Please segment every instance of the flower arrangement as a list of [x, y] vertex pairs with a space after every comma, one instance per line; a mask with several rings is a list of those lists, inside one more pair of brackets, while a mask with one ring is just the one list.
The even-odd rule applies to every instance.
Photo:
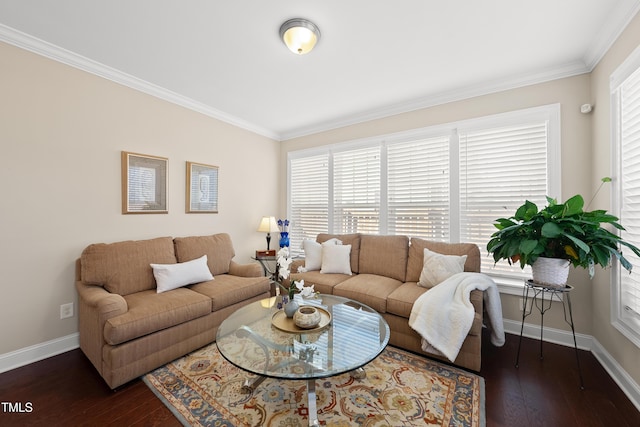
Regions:
[[[288, 287], [284, 286], [281, 281], [277, 281], [279, 288], [283, 290], [291, 301], [293, 299], [295, 294], [300, 293], [302, 297], [308, 298], [312, 296], [316, 293], [314, 290], [314, 285], [304, 287], [304, 280], [295, 281], [294, 279]], [[282, 247], [277, 254], [278, 278], [283, 281], [288, 279], [290, 274], [290, 267], [292, 260], [289, 255], [289, 251], [288, 247]]]
[[278, 218], [277, 224], [279, 228], [281, 233], [283, 232], [287, 232], [288, 234], [289, 229], [289, 225], [290, 223], [288, 219], [283, 219], [285, 220], [279, 219]]
[[288, 219], [280, 219], [276, 222], [280, 230], [280, 234], [279, 245], [281, 248], [285, 247], [289, 247], [290, 243], [289, 236], [289, 225], [290, 223]]

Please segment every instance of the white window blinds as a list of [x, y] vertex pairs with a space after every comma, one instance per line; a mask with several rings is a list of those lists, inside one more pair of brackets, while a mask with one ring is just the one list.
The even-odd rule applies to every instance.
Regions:
[[[620, 88], [619, 106], [620, 110], [619, 120], [620, 179], [618, 184], [620, 188], [620, 223], [627, 229], [621, 233], [623, 239], [640, 247], [640, 68], [626, 79]], [[628, 250], [623, 250], [625, 254], [633, 266], [633, 274], [626, 274], [623, 270], [619, 276], [618, 309], [619, 315], [623, 322], [632, 328], [636, 334], [640, 334], [640, 260]]]
[[338, 152], [333, 155], [333, 188], [334, 192], [333, 221], [334, 233], [378, 233], [380, 222], [380, 146], [378, 145], [358, 149]]
[[547, 183], [547, 148], [548, 134], [546, 120], [536, 122], [471, 131], [460, 130], [460, 241], [478, 244], [483, 255], [481, 259], [483, 272], [516, 278], [530, 278], [530, 267], [522, 270], [519, 265], [511, 266], [504, 260], [496, 264], [491, 256], [487, 255], [486, 244], [496, 229], [493, 225], [496, 219], [513, 215], [518, 207], [527, 199], [541, 207], [546, 205]]
[[289, 199], [290, 241], [290, 246], [292, 253], [299, 253], [302, 242], [305, 238], [315, 240], [318, 233], [326, 233], [328, 229], [329, 203], [329, 153], [291, 159], [289, 167], [290, 180], [289, 187]]
[[407, 235], [445, 242], [449, 240], [449, 220], [450, 216], [449, 201], [449, 135], [392, 144], [387, 146], [388, 172], [388, 234]]

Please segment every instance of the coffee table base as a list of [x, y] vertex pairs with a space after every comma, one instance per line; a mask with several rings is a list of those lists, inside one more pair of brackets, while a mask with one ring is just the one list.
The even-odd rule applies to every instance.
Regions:
[[307, 382], [308, 406], [309, 410], [309, 426], [319, 426], [319, 423], [317, 415], [317, 400], [315, 390], [315, 379], [309, 379]]

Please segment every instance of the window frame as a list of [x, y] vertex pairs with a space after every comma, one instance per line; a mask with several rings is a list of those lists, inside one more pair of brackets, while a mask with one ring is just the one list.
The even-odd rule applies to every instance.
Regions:
[[[612, 189], [611, 196], [612, 214], [624, 221], [621, 217], [623, 200], [622, 191], [622, 143], [621, 122], [622, 118], [621, 103], [621, 88], [633, 74], [640, 70], [640, 47], [634, 50], [627, 58], [610, 76], [610, 126], [612, 158]], [[624, 314], [624, 308], [621, 300], [622, 290], [622, 282], [621, 277], [623, 270], [619, 262], [613, 261], [610, 275], [611, 284], [610, 289], [610, 321], [613, 326], [638, 347], [640, 347], [640, 322], [629, 322]]]

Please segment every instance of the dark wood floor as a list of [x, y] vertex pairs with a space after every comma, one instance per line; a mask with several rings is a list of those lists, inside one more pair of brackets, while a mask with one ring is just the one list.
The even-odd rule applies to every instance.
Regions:
[[[573, 349], [548, 343], [544, 345], [544, 360], [538, 360], [539, 346], [537, 341], [524, 338], [519, 368], [514, 367], [518, 341], [518, 336], [508, 335], [505, 346], [500, 348], [493, 347], [485, 335], [482, 374], [485, 379], [487, 426], [525, 427], [530, 426], [634, 426], [640, 426], [640, 413], [628, 399], [589, 352], [580, 351], [580, 360], [586, 390], [580, 390], [578, 373]], [[135, 380], [113, 392], [105, 384], [79, 349], [68, 352], [0, 375], [0, 426], [28, 426], [32, 425], [55, 426], [176, 426], [180, 425], [170, 412], [140, 380]], [[19, 402], [23, 413], [10, 413], [9, 402], [15, 411]], [[28, 401], [32, 409], [28, 413]]]

